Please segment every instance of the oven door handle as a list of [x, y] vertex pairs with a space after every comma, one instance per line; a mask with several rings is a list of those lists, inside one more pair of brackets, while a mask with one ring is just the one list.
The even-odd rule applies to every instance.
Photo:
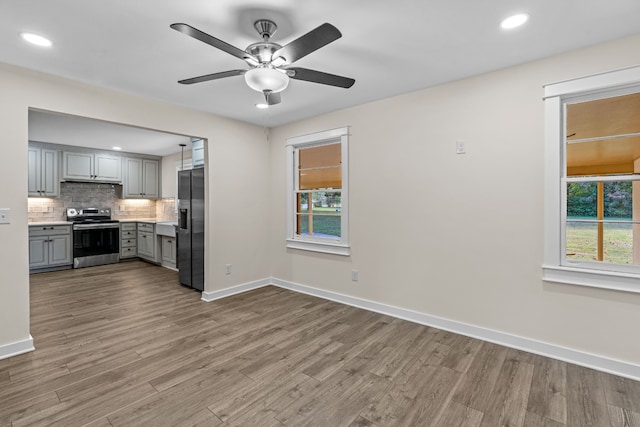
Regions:
[[107, 224], [74, 224], [73, 226], [73, 230], [99, 229], [118, 229], [120, 228], [119, 224], [109, 223], [105, 223]]

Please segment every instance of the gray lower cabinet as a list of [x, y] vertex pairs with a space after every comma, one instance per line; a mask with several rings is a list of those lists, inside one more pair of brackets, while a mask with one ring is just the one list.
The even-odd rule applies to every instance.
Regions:
[[41, 225], [33, 226], [29, 226], [29, 267], [30, 271], [67, 267], [72, 265], [72, 233], [70, 225], [61, 225], [53, 226]]
[[162, 264], [172, 267], [176, 267], [176, 237], [162, 236], [161, 242]]
[[138, 223], [137, 234], [138, 253], [138, 257], [154, 262], [157, 262], [156, 253], [156, 246], [155, 225], [148, 223]]
[[120, 259], [132, 258], [137, 256], [137, 225], [134, 221], [133, 223], [121, 223], [121, 242], [120, 249], [121, 247]]

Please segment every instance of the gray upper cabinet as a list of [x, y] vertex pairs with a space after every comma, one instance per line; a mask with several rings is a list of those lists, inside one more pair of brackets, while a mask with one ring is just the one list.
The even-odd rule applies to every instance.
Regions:
[[204, 167], [205, 160], [204, 149], [204, 141], [201, 139], [192, 139], [192, 166], [195, 168], [200, 167]]
[[98, 153], [80, 152], [69, 152], [65, 151], [63, 154], [63, 179], [70, 180], [91, 181], [118, 182], [122, 182], [122, 162], [121, 157]]
[[28, 196], [37, 197], [57, 197], [59, 193], [58, 156], [58, 151], [49, 149], [42, 148], [30, 145], [28, 148]]
[[130, 158], [128, 157], [124, 159], [124, 167], [125, 173], [124, 182], [123, 197], [128, 198], [140, 198], [157, 199], [159, 196], [159, 161], [139, 158]]

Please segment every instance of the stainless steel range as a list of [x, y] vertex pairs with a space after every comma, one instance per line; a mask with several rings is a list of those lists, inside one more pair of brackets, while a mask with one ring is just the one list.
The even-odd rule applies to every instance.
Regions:
[[67, 208], [67, 220], [73, 223], [73, 267], [78, 268], [119, 262], [119, 234], [120, 227], [118, 221], [111, 219], [111, 211], [107, 208]]

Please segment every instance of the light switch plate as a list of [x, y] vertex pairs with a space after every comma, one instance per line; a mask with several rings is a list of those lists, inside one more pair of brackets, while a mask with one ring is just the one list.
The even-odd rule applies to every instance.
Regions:
[[9, 224], [10, 222], [10, 208], [0, 208], [0, 224]]
[[465, 146], [465, 142], [463, 141], [458, 140], [457, 142], [456, 140], [456, 154], [464, 154], [466, 153]]

